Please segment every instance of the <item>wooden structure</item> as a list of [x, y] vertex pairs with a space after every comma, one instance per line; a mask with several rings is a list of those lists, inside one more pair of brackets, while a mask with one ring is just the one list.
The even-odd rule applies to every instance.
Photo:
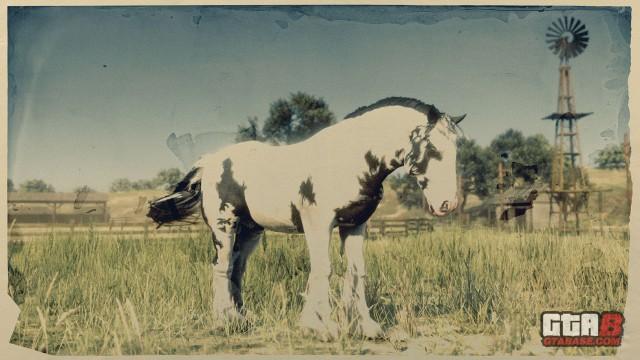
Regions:
[[88, 192], [72, 193], [48, 193], [26, 192], [8, 192], [8, 211], [9, 223], [14, 220], [18, 223], [78, 224], [87, 223], [108, 223], [109, 215], [107, 207], [108, 195], [104, 193], [92, 193]]
[[580, 147], [578, 120], [593, 113], [577, 113], [571, 75], [571, 68], [568, 62], [570, 58], [578, 56], [586, 48], [588, 40], [588, 32], [585, 26], [580, 21], [573, 18], [569, 19], [565, 16], [552, 24], [547, 30], [547, 41], [550, 50], [560, 57], [558, 94], [556, 111], [542, 119], [555, 121], [555, 152], [552, 164], [551, 179], [548, 193], [550, 198], [549, 217], [549, 223], [556, 213], [558, 217], [558, 227], [563, 230], [567, 228], [569, 217], [573, 216], [575, 220], [575, 229], [580, 230], [580, 213], [588, 211], [587, 202], [591, 191], [587, 186], [583, 172], [583, 165]]
[[[108, 223], [79, 225], [58, 223], [54, 225], [39, 223], [10, 223], [9, 236], [9, 241], [34, 240], [46, 238], [53, 234], [65, 236], [69, 234], [83, 234], [89, 232], [106, 235], [135, 236], [167, 238], [178, 236], [189, 235], [210, 234], [210, 229], [201, 221], [196, 224], [173, 226], [164, 226], [159, 228], [151, 221], [140, 222], [133, 218], [119, 217], [109, 219]], [[400, 220], [380, 219], [373, 219], [369, 221], [367, 228], [367, 237], [372, 240], [385, 236], [400, 238], [412, 234], [434, 231], [434, 220], [425, 218], [413, 218]], [[287, 236], [305, 236], [302, 234], [290, 234]]]

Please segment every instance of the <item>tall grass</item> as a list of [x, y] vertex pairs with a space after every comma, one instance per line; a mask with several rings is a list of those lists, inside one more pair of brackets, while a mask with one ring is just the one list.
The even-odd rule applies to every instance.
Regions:
[[[21, 313], [11, 341], [15, 344], [45, 352], [61, 354], [100, 354], [289, 353], [363, 353], [371, 351], [366, 340], [344, 334], [336, 342], [322, 343], [302, 335], [295, 325], [304, 302], [303, 296], [309, 265], [303, 237], [270, 234], [249, 261], [244, 293], [249, 325], [216, 329], [211, 312], [212, 289], [210, 264], [215, 252], [209, 234], [185, 235], [172, 239], [130, 238], [88, 232], [10, 245], [11, 282]], [[627, 282], [628, 240], [616, 235], [561, 236], [550, 232], [511, 233], [482, 228], [466, 230], [448, 225], [430, 233], [399, 238], [386, 238], [366, 242], [367, 283], [366, 294], [373, 318], [389, 331], [399, 330], [416, 339], [453, 332], [462, 339], [468, 334], [488, 334], [494, 337], [490, 352], [509, 353], [520, 350], [526, 342], [540, 342], [535, 336], [541, 311], [555, 310], [624, 310]], [[334, 272], [331, 283], [337, 296], [345, 266], [335, 240], [332, 249]], [[612, 353], [611, 349], [582, 349], [580, 353]], [[394, 344], [387, 342], [388, 348], [394, 352]]]

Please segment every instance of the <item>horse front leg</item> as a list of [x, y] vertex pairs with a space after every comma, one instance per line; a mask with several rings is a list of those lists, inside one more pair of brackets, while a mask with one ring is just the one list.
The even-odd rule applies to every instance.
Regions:
[[331, 232], [331, 221], [322, 222], [317, 219], [311, 220], [311, 218], [302, 216], [302, 220], [310, 259], [310, 271], [307, 286], [305, 304], [298, 324], [304, 329], [308, 329], [320, 336], [321, 339], [326, 341], [337, 338], [338, 328], [337, 323], [331, 319], [330, 291], [329, 280], [331, 273], [331, 266], [329, 252], [329, 248]]
[[234, 320], [242, 320], [242, 316], [239, 312], [234, 300], [235, 295], [238, 291], [235, 284], [232, 280], [233, 266], [238, 255], [238, 251], [234, 252], [234, 246], [236, 239], [238, 218], [233, 214], [233, 210], [230, 206], [222, 210], [214, 209], [210, 209], [205, 205], [203, 208], [207, 222], [212, 231], [212, 234], [217, 252], [217, 256], [212, 265], [213, 279], [212, 284], [214, 297], [213, 300], [213, 309], [214, 315], [219, 321]]
[[347, 258], [347, 270], [345, 274], [342, 296], [345, 306], [349, 309], [355, 309], [358, 317], [361, 331], [363, 336], [373, 339], [382, 337], [384, 334], [379, 324], [370, 317], [369, 308], [366, 302], [365, 293], [365, 284], [366, 274], [364, 258], [364, 236], [366, 224], [355, 227], [340, 227], [340, 236], [344, 250], [344, 254]]

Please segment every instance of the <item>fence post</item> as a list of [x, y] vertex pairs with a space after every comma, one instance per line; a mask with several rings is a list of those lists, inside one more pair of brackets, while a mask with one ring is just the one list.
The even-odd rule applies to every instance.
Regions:
[[603, 192], [599, 190], [598, 195], [598, 203], [599, 221], [599, 225], [600, 233], [604, 235], [604, 231], [603, 228], [604, 224], [603, 201]]

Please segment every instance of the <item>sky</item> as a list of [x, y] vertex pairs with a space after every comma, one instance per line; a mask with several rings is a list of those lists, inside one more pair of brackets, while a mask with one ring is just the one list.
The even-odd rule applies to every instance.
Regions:
[[154, 177], [160, 169], [185, 166], [167, 146], [169, 134], [191, 134], [207, 144], [199, 149], [214, 150], [231, 142], [238, 125], [245, 123], [250, 115], [265, 120], [271, 102], [300, 90], [324, 98], [338, 119], [359, 107], [389, 96], [415, 97], [453, 115], [468, 113], [462, 125], [466, 136], [484, 145], [511, 127], [530, 135], [540, 133], [553, 142], [553, 123], [540, 119], [556, 110], [559, 58], [545, 47], [545, 29], [560, 16], [575, 16], [588, 26], [590, 41], [584, 53], [571, 61], [577, 112], [595, 112], [579, 122], [584, 161], [605, 145], [620, 142], [628, 127], [628, 77], [630, 62], [630, 9], [620, 8], [372, 7], [360, 6], [270, 7], [65, 7], [9, 8], [9, 177], [16, 185], [28, 179], [43, 179], [60, 191], [69, 191], [83, 184], [104, 192], [115, 178], [146, 179]]

